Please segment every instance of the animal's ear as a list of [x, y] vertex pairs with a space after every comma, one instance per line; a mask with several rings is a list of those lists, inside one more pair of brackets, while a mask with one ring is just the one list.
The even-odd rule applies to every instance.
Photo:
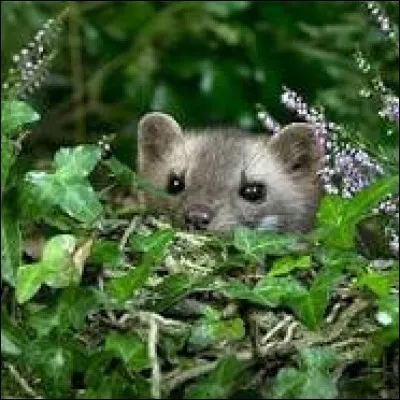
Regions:
[[149, 161], [151, 162], [162, 158], [169, 153], [178, 140], [182, 140], [183, 136], [182, 130], [179, 124], [169, 115], [159, 112], [151, 112], [144, 115], [140, 120], [138, 124], [138, 142], [139, 158], [141, 159], [141, 163]]
[[288, 172], [292, 173], [309, 173], [316, 172], [319, 168], [322, 157], [322, 152], [318, 145], [313, 126], [311, 124], [303, 123], [291, 123], [280, 130], [277, 134], [273, 136], [269, 142], [269, 146], [273, 153], [275, 155], [280, 159]]

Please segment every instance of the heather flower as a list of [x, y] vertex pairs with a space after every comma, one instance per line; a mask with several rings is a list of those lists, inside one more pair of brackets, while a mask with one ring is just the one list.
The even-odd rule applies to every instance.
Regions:
[[322, 108], [309, 107], [305, 101], [296, 92], [284, 87], [281, 99], [282, 103], [290, 110], [296, 113], [301, 118], [315, 126], [315, 133], [316, 139], [324, 155], [324, 162], [322, 167], [318, 172], [320, 180], [325, 190], [329, 194], [339, 194], [344, 198], [349, 198], [372, 183], [377, 177], [383, 174], [383, 168], [374, 160], [369, 156], [367, 152], [360, 148], [355, 148], [349, 143], [344, 140], [345, 128], [326, 119], [324, 112]]
[[62, 22], [67, 10], [60, 14], [57, 18], [47, 20], [31, 41], [17, 53], [12, 56], [12, 61], [13, 65], [9, 68], [7, 78], [2, 85], [3, 90], [7, 96], [17, 98], [25, 98], [33, 93], [38, 89], [45, 80], [49, 74], [49, 67], [56, 53], [56, 45], [62, 26]]
[[260, 105], [257, 105], [258, 110], [257, 115], [258, 120], [261, 122], [265, 129], [272, 134], [276, 134], [281, 129], [281, 125]]
[[366, 6], [367, 10], [372, 18], [378, 26], [379, 30], [386, 36], [392, 40], [397, 41], [398, 35], [396, 28], [390, 21], [390, 20], [381, 4], [376, 1], [367, 1], [363, 2]]

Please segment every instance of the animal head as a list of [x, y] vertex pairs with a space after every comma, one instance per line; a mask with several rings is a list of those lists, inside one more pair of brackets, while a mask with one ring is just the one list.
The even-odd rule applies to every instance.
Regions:
[[246, 134], [235, 130], [225, 129], [194, 131], [184, 131], [173, 117], [159, 112], [152, 112], [143, 116], [138, 125], [138, 171], [141, 176], [152, 183], [155, 187], [166, 191], [170, 195], [168, 202], [160, 201], [158, 205], [171, 211], [190, 228], [216, 230], [229, 230], [239, 225], [282, 232], [306, 232], [312, 228], [319, 198], [319, 188], [317, 174], [320, 158], [312, 128], [308, 123], [293, 123], [285, 127], [277, 134], [271, 137]]

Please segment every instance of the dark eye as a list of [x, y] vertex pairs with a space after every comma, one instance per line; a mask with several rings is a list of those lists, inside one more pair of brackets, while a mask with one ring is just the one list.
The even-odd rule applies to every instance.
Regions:
[[260, 183], [246, 183], [246, 184], [242, 186], [239, 192], [240, 196], [242, 197], [246, 200], [251, 202], [255, 202], [264, 200], [266, 195], [266, 188], [264, 184]]
[[184, 176], [179, 176], [175, 174], [171, 174], [169, 178], [167, 189], [168, 193], [171, 194], [177, 194], [184, 190], [185, 187]]

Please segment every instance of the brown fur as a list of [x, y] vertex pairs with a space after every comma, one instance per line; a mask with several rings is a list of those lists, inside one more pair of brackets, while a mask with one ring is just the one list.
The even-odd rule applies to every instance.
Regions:
[[[306, 232], [312, 228], [319, 198], [319, 188], [316, 175], [319, 159], [311, 126], [304, 123], [294, 123], [287, 126], [278, 134], [272, 137], [243, 134], [227, 129], [184, 132], [173, 118], [163, 113], [153, 112], [147, 114], [140, 120], [138, 130], [138, 173], [157, 187], [163, 189], [167, 186], [170, 173], [185, 175], [185, 190], [171, 198], [163, 207], [171, 209], [181, 218], [192, 204], [206, 205], [213, 211], [213, 217], [207, 228], [211, 230], [228, 230], [238, 225], [242, 225], [263, 229], [272, 229], [283, 232], [291, 231]], [[240, 183], [244, 175], [246, 179], [265, 183], [267, 192], [266, 199], [259, 203], [248, 202], [239, 196]]]

